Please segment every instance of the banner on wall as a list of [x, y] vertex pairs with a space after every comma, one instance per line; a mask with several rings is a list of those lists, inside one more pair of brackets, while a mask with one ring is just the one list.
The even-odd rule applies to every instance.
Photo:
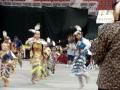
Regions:
[[51, 7], [67, 7], [70, 6], [68, 7], [81, 8], [87, 8], [88, 9], [88, 13], [92, 15], [97, 15], [97, 9], [96, 9], [98, 5], [98, 1], [96, 0], [0, 0], [0, 5], [7, 6], [19, 6], [17, 7], [21, 6], [20, 7], [24, 6], [31, 7], [36, 7], [41, 8], [42, 6]]
[[51, 6], [62, 6], [60, 7], [65, 6], [70, 6], [70, 5], [73, 0], [0, 0], [0, 5], [9, 6], [22, 6], [35, 7], [48, 6], [48, 7]]
[[31, 4], [36, 3], [57, 3], [55, 2], [59, 3], [57, 2], [62, 3], [70, 3], [74, 1], [72, 0], [0, 0], [0, 2], [5, 3], [5, 2], [14, 3], [33, 3]]
[[113, 23], [114, 21], [113, 10], [99, 10], [98, 13], [97, 20], [96, 18], [96, 23]]

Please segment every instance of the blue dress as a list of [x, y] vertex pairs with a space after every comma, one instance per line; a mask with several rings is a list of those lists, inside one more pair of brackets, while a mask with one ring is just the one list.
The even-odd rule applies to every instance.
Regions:
[[77, 46], [77, 48], [80, 50], [84, 50], [81, 52], [79, 52], [79, 55], [75, 61], [72, 68], [72, 73], [76, 74], [74, 75], [79, 75], [84, 73], [86, 70], [86, 65], [85, 67], [86, 61], [87, 50], [85, 50], [83, 49], [87, 46], [83, 43], [81, 41]]

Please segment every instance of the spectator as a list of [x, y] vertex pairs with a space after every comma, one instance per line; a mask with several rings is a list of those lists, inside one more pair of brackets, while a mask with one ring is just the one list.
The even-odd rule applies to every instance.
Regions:
[[[98, 88], [98, 90], [119, 90], [120, 88], [120, 21], [115, 21], [114, 23], [108, 24], [104, 24], [100, 31], [102, 31], [102, 33], [99, 33], [98, 37], [97, 38], [93, 43], [93, 45], [92, 49], [93, 55], [92, 57], [95, 62], [99, 67], [100, 68], [97, 82]], [[114, 12], [114, 16], [115, 20], [118, 20], [120, 17], [120, 2], [119, 2], [115, 5]]]

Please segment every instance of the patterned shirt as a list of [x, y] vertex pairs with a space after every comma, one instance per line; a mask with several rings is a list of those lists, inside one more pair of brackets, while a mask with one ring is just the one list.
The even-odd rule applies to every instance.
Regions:
[[99, 72], [98, 79], [97, 83], [99, 88], [110, 90], [120, 90], [120, 21], [110, 24], [104, 24], [102, 28], [101, 28], [102, 33], [99, 34], [98, 37], [92, 44], [93, 60], [94, 60], [96, 64], [98, 64], [100, 68]]

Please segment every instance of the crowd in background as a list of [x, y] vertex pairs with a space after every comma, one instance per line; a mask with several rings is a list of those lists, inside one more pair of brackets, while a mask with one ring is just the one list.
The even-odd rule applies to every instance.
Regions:
[[[40, 33], [39, 28], [40, 30], [40, 24], [37, 24], [34, 29], [28, 30], [33, 33], [33, 36], [27, 39], [24, 46], [22, 42], [16, 35], [14, 38], [14, 40], [11, 40], [6, 31], [3, 31], [3, 41], [1, 45], [0, 57], [1, 59], [1, 65], [0, 74], [3, 81], [5, 87], [9, 86], [10, 82], [10, 78], [11, 74], [16, 72], [16, 65], [19, 64], [21, 68], [22, 66], [22, 62], [24, 58], [28, 56], [29, 57], [28, 59], [30, 62], [32, 66], [32, 76], [31, 80], [33, 84], [37, 83], [39, 80], [43, 79], [47, 79], [47, 77], [51, 74], [55, 74], [56, 63], [65, 64], [67, 65], [67, 67], [71, 66], [72, 68], [72, 73], [73, 73], [77, 76], [78, 76], [80, 82], [81, 88], [84, 86], [81, 79], [83, 79], [80, 77], [84, 76], [87, 80], [88, 76], [84, 75], [85, 69], [89, 64], [90, 62], [91, 51], [90, 53], [91, 42], [83, 37], [82, 33], [82, 29], [80, 26], [76, 25], [75, 27], [76, 31], [72, 34], [68, 35], [68, 43], [65, 48], [59, 45], [56, 45], [56, 43], [52, 41], [51, 43], [50, 40], [46, 41], [40, 37]], [[27, 51], [25, 50], [29, 50], [29, 52]], [[29, 55], [26, 55], [27, 54]]]
[[[73, 27], [77, 30], [75, 32], [69, 35], [67, 39], [68, 42], [65, 48], [59, 45], [55, 45], [57, 44], [53, 41], [51, 43], [50, 40], [46, 41], [45, 40], [41, 38], [40, 29], [40, 24], [37, 24], [34, 29], [30, 29], [29, 31], [33, 33], [33, 36], [27, 39], [25, 43], [25, 45], [23, 45], [22, 41], [16, 36], [15, 35], [14, 40], [11, 40], [6, 31], [3, 31], [3, 41], [1, 45], [0, 56], [0, 77], [4, 83], [4, 87], [8, 87], [10, 84], [11, 74], [15, 74], [17, 69], [16, 68], [17, 64], [19, 64], [21, 68], [23, 64], [22, 63], [24, 57], [25, 59], [26, 55], [25, 54], [29, 55], [29, 59], [28, 59], [30, 63], [32, 68], [31, 73], [32, 71], [32, 75], [31, 82], [34, 84], [43, 79], [47, 79], [49, 75], [54, 74], [55, 74], [56, 69], [56, 65], [57, 63], [64, 64], [71, 69], [71, 73], [75, 75], [78, 78], [80, 86], [80, 89], [84, 87], [86, 85], [83, 83], [84, 77], [87, 84], [89, 80], [89, 77], [87, 73], [90, 68], [96, 64], [99, 66], [99, 74], [97, 83], [98, 85], [98, 90], [119, 90], [120, 86], [120, 80], [119, 76], [120, 70], [120, 42], [119, 44], [120, 38], [120, 23], [119, 19], [120, 13], [120, 2], [117, 3], [115, 7], [114, 15], [115, 19], [115, 22], [110, 24], [104, 24], [98, 27], [98, 37], [95, 39], [91, 41], [83, 37], [83, 35], [82, 28], [78, 25], [77, 25]], [[29, 53], [27, 51], [25, 50], [29, 50]]]

